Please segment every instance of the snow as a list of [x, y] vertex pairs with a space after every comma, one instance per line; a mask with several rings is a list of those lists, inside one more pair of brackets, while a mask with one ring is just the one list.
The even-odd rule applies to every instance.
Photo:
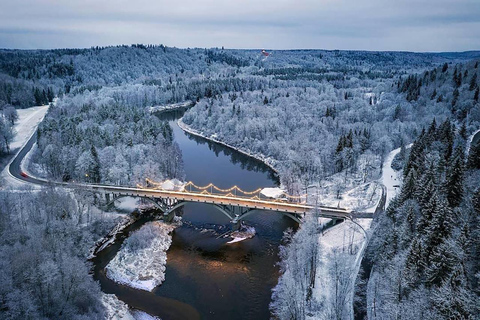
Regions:
[[166, 180], [160, 183], [159, 187], [164, 190], [168, 190], [179, 191], [183, 190], [184, 188], [185, 183], [177, 179], [173, 179], [171, 180]]
[[105, 319], [112, 320], [158, 320], [159, 318], [150, 315], [142, 311], [130, 309], [124, 302], [119, 300], [114, 294], [102, 294], [102, 302], [106, 310]]
[[25, 144], [35, 131], [38, 125], [43, 119], [47, 111], [49, 106], [47, 105], [45, 106], [38, 106], [25, 109], [17, 109], [18, 114], [19, 118], [14, 127], [15, 135], [11, 144], [9, 149], [14, 150], [21, 147]]
[[283, 190], [279, 188], [263, 188], [260, 193], [265, 196], [269, 198], [273, 198], [276, 199], [280, 197], [284, 194], [284, 190]]
[[131, 310], [130, 312], [133, 316], [135, 320], [159, 320], [160, 318], [153, 316], [152, 316], [145, 312], [138, 310]]
[[187, 101], [179, 103], [166, 105], [154, 106], [148, 108], [148, 111], [151, 113], [165, 111], [170, 110], [174, 110], [176, 109], [189, 107], [193, 105], [193, 102], [191, 101]]
[[[15, 135], [11, 144], [10, 145], [10, 149], [16, 153], [18, 153], [19, 149], [26, 143], [35, 132], [39, 124], [43, 119], [47, 111], [49, 106], [37, 106], [29, 108], [17, 110], [19, 118], [15, 124], [13, 130], [14, 128]], [[0, 180], [2, 180], [2, 188], [9, 186], [15, 188], [25, 185], [25, 183], [11, 176], [8, 170], [9, 162], [0, 174]], [[24, 159], [24, 162], [29, 160]], [[22, 168], [24, 167], [22, 161]]]
[[169, 233], [174, 230], [175, 226], [166, 224], [159, 221], [155, 221], [146, 224], [141, 228], [130, 235], [125, 241], [120, 250], [107, 266], [107, 277], [117, 282], [142, 290], [151, 291], [165, 280], [165, 269], [167, 257], [166, 252], [171, 244], [171, 237]]
[[477, 130], [470, 136], [469, 137], [467, 141], [467, 144], [465, 150], [465, 154], [468, 155], [469, 153], [472, 142], [476, 134], [480, 133], [480, 129], [479, 129]]
[[[385, 208], [387, 208], [390, 202], [395, 196], [399, 191], [401, 183], [402, 172], [394, 170], [391, 165], [393, 160], [396, 155], [400, 152], [401, 148], [397, 148], [389, 153], [383, 165], [382, 170], [382, 174], [381, 183], [385, 186], [386, 190], [386, 199]], [[410, 148], [411, 144], [406, 147], [406, 148]]]
[[131, 197], [123, 197], [125, 198], [120, 198], [115, 201], [115, 206], [118, 210], [131, 212], [135, 210], [135, 209], [139, 207], [139, 203], [140, 199], [139, 198]]
[[[326, 301], [330, 306], [335, 295], [335, 285], [334, 280], [330, 272], [333, 263], [339, 254], [343, 256], [341, 261], [349, 268], [351, 276], [349, 283], [351, 287], [349, 291], [348, 301], [347, 305], [352, 306], [354, 292], [353, 288], [356, 277], [358, 273], [365, 249], [368, 242], [368, 233], [371, 225], [372, 219], [355, 219], [354, 221], [348, 220], [329, 229], [319, 236], [320, 249], [320, 260], [322, 261], [317, 268], [316, 280], [316, 284], [313, 295], [318, 301]], [[389, 153], [382, 167], [382, 176], [379, 180], [385, 187], [387, 191], [387, 199], [386, 206], [397, 193], [401, 184], [401, 173], [394, 170], [391, 166], [392, 161], [396, 155], [400, 152], [400, 147]], [[367, 184], [353, 189], [342, 196], [342, 202], [346, 201], [348, 204], [348, 195], [353, 198], [367, 194], [366, 187]], [[368, 212], [375, 209], [377, 204], [376, 204], [364, 210]], [[348, 312], [353, 319], [353, 310], [350, 306]], [[380, 195], [382, 189], [375, 185], [375, 190], [379, 190]], [[325, 224], [325, 219], [320, 222]], [[375, 182], [369, 184], [374, 186]], [[355, 189], [362, 189], [355, 191]]]
[[[331, 250], [335, 248], [340, 249], [346, 247], [348, 242], [348, 244], [358, 244], [362, 243], [365, 239], [365, 232], [361, 229], [367, 230], [369, 229], [372, 221], [372, 219], [367, 218], [365, 219], [356, 219], [355, 222], [348, 220], [331, 228], [326, 230], [320, 239], [322, 245], [324, 249], [329, 249]], [[348, 239], [353, 241], [346, 241]]]
[[232, 238], [234, 239], [226, 243], [231, 244], [252, 238], [255, 236], [256, 232], [255, 228], [251, 226], [242, 226], [242, 227], [239, 231], [235, 231], [230, 234], [230, 237], [234, 237]]
[[[350, 220], [346, 220], [342, 223], [328, 229], [319, 236], [320, 248], [320, 262], [317, 267], [315, 287], [313, 290], [313, 297], [319, 301], [325, 301], [327, 309], [332, 306], [335, 295], [335, 280], [331, 272], [335, 260], [341, 254], [345, 259], [340, 261], [345, 265], [342, 267], [350, 268], [351, 274], [350, 285], [353, 287], [356, 276], [361, 260], [367, 239], [366, 235], [371, 225], [372, 219], [356, 219], [354, 222]], [[313, 313], [311, 317], [307, 317], [310, 319], [317, 319], [322, 316]], [[353, 289], [352, 294], [348, 299], [353, 299]], [[323, 312], [327, 312], [326, 308]]]

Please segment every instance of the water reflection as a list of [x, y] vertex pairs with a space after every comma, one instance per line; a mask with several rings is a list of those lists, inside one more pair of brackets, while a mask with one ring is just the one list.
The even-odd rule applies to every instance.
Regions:
[[[194, 142], [198, 145], [205, 145], [207, 150], [211, 151], [217, 158], [224, 155], [228, 158], [229, 162], [240, 169], [244, 172], [249, 171], [267, 174], [268, 180], [273, 181], [274, 185], [279, 185], [279, 177], [273, 170], [262, 162], [241, 153], [233, 149], [198, 136], [187, 133], [180, 129], [176, 123], [177, 120], [182, 117], [187, 109], [185, 108], [175, 110], [167, 111], [155, 114], [162, 120], [169, 121], [175, 135], [175, 139], [182, 149], [182, 136], [186, 136], [189, 140]], [[185, 159], [185, 152], [186, 150], [182, 150]], [[184, 163], [187, 162], [184, 158]]]

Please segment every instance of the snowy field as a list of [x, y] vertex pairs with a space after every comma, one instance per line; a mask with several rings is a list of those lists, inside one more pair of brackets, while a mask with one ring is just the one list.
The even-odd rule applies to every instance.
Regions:
[[147, 223], [128, 237], [117, 254], [106, 267], [107, 273], [107, 277], [119, 283], [142, 290], [151, 291], [164, 281], [167, 256], [166, 252], [170, 246], [172, 241], [170, 233], [176, 227], [157, 221]]

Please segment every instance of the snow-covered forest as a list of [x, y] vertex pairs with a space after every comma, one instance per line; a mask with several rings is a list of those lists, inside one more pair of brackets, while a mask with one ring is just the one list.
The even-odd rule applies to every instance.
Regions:
[[91, 195], [79, 194], [72, 195], [64, 191], [47, 188], [41, 191], [25, 189], [14, 192], [0, 191], [0, 267], [2, 271], [0, 277], [0, 318], [5, 319], [99, 319], [105, 316], [105, 308], [101, 302], [101, 293], [99, 285], [94, 281], [89, 273], [90, 266], [86, 261], [91, 245], [109, 231], [116, 221], [113, 217], [102, 215], [94, 208]]
[[[201, 101], [184, 116], [183, 121], [193, 128], [236, 147], [273, 159], [284, 184], [290, 186], [292, 181], [302, 181], [303, 189], [315, 182], [342, 171], [361, 172], [365, 181], [379, 175], [378, 167], [372, 168], [376, 158], [382, 159], [390, 150], [409, 143], [434, 116], [440, 121], [451, 118], [464, 123], [472, 131], [480, 121], [480, 111], [478, 107], [478, 61], [464, 64], [439, 66], [419, 74], [391, 78], [380, 75], [373, 80], [367, 78], [362, 80], [350, 74], [356, 71], [347, 71], [348, 76], [338, 80], [309, 82], [289, 80], [263, 90], [227, 93]], [[292, 80], [301, 76], [291, 75]], [[300, 190], [288, 190], [295, 193]]]
[[[480, 79], [479, 53], [430, 53], [305, 50], [277, 51], [266, 57], [256, 50], [188, 49], [140, 45], [56, 50], [0, 50], [0, 157], [8, 153], [18, 109], [50, 103], [48, 113], [36, 132], [37, 140], [28, 170], [37, 176], [67, 182], [77, 181], [132, 186], [146, 179], [185, 178], [181, 153], [170, 126], [150, 112], [150, 107], [190, 101], [195, 105], [185, 113], [182, 122], [198, 134], [218, 140], [264, 160], [278, 171], [282, 185], [291, 194], [302, 194], [312, 186], [319, 188], [333, 182], [336, 188], [326, 188], [320, 195], [338, 200], [350, 189], [380, 179], [385, 158], [393, 149], [403, 147], [393, 166], [403, 172], [404, 179], [400, 194], [383, 214], [375, 216], [355, 290], [355, 316], [359, 319], [473, 319], [479, 316], [480, 235], [479, 224], [480, 144], [475, 143], [466, 151], [468, 137], [480, 127], [479, 85]], [[12, 319], [29, 318], [107, 318], [99, 285], [92, 280], [86, 259], [95, 242], [107, 234], [118, 219], [99, 211], [93, 194], [72, 193], [51, 189], [39, 190], [17, 189], [4, 189], [0, 194], [0, 318]], [[351, 318], [354, 276], [356, 271], [352, 264], [360, 248], [352, 246], [346, 254], [333, 250], [327, 255], [319, 237], [322, 227], [315, 215], [307, 218], [296, 233], [288, 232], [280, 256], [281, 277], [273, 292], [271, 308], [274, 319]], [[317, 282], [319, 270], [324, 270], [336, 292], [323, 295]]]
[[378, 217], [373, 237], [366, 254], [367, 263], [364, 272], [369, 272], [369, 280], [361, 286], [360, 291], [364, 298], [359, 300], [357, 306], [359, 314], [366, 315], [370, 319], [473, 319], [479, 316], [479, 284], [480, 190], [479, 186], [480, 176], [479, 150], [480, 144], [476, 143], [472, 147], [469, 154], [465, 155], [466, 137], [464, 128], [458, 128], [449, 119], [442, 123], [433, 122], [415, 141], [406, 159], [403, 173], [405, 178], [400, 194], [393, 201], [384, 215]]

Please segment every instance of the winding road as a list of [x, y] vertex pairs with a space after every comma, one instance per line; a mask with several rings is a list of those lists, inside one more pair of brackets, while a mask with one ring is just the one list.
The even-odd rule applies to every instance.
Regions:
[[[25, 174], [22, 170], [21, 165], [22, 161], [31, 149], [36, 141], [36, 134], [33, 134], [22, 149], [18, 153], [11, 162], [8, 167], [8, 171], [10, 175], [19, 180], [38, 185], [55, 185], [73, 189], [80, 189], [107, 194], [113, 194], [119, 196], [127, 196], [142, 197], [150, 199], [173, 199], [181, 203], [189, 202], [208, 203], [220, 206], [233, 206], [251, 209], [258, 209], [279, 212], [286, 215], [299, 222], [298, 217], [311, 211], [313, 207], [309, 205], [305, 204], [248, 198], [214, 194], [194, 193], [183, 191], [176, 191], [138, 188], [92, 184], [84, 184], [50, 181]], [[350, 212], [342, 208], [324, 207], [319, 207], [321, 216], [332, 218], [349, 218]], [[238, 219], [233, 216], [226, 213], [233, 220]], [[168, 212], [173, 211], [167, 207]], [[174, 205], [172, 208], [178, 207], [178, 205]], [[163, 210], [166, 215], [167, 210]]]

